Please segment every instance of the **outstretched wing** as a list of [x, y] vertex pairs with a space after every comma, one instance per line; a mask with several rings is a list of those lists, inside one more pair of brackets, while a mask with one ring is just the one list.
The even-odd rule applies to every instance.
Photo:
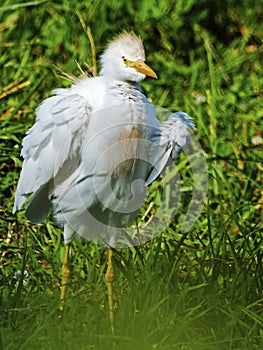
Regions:
[[[37, 108], [36, 115], [36, 121], [32, 128], [28, 131], [22, 143], [23, 148], [21, 154], [24, 159], [23, 165], [15, 196], [15, 202], [13, 212], [21, 208], [30, 193], [35, 192], [35, 197], [38, 197], [41, 208], [36, 208], [39, 212], [38, 217], [32, 219], [36, 222], [44, 217], [50, 208], [47, 208], [49, 202], [48, 197], [48, 182], [57, 175], [59, 170], [68, 162], [72, 159], [76, 161], [81, 144], [83, 132], [86, 130], [91, 109], [84, 97], [69, 90], [64, 89], [56, 91], [60, 93], [47, 99]], [[30, 215], [27, 215], [30, 220]]]
[[146, 181], [146, 185], [148, 185], [154, 181], [158, 177], [165, 167], [170, 157], [174, 162], [180, 154], [183, 148], [188, 144], [190, 135], [189, 132], [189, 128], [195, 129], [195, 126], [190, 116], [183, 112], [177, 112], [170, 115], [166, 121], [162, 123], [159, 129], [154, 135], [151, 141], [152, 141], [155, 146], [153, 152], [153, 162], [151, 163], [155, 166]]

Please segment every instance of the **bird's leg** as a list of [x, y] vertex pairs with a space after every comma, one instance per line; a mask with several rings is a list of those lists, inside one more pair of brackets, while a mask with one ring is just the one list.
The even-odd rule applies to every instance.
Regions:
[[107, 285], [108, 296], [109, 316], [111, 329], [113, 336], [114, 334], [114, 322], [113, 303], [113, 285], [112, 287], [114, 277], [113, 272], [112, 259], [112, 255], [113, 253], [112, 248], [109, 248], [108, 251], [108, 261], [107, 270], [105, 276], [106, 285]]
[[62, 267], [62, 277], [60, 289], [60, 311], [63, 311], [64, 309], [64, 303], [66, 296], [66, 288], [68, 283], [69, 275], [70, 277], [69, 260], [70, 249], [70, 245], [69, 243], [66, 247], [64, 259]]

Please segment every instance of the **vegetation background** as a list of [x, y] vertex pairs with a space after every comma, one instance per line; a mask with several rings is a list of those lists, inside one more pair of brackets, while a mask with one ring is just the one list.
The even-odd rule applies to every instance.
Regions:
[[[0, 7], [0, 65], [1, 69], [0, 92], [1, 204], [0, 231], [0, 305], [1, 349], [159, 349], [227, 349], [263, 349], [262, 210], [263, 205], [261, 176], [262, 166], [262, 54], [263, 14], [262, 1], [235, 0], [221, 1], [193, 0], [130, 1], [36, 0], [28, 1], [2, 0]], [[34, 122], [36, 108], [41, 101], [49, 96], [53, 88], [71, 84], [58, 75], [54, 65], [62, 71], [79, 75], [75, 60], [85, 69], [85, 62], [92, 67], [92, 53], [86, 27], [91, 29], [98, 58], [109, 40], [122, 30], [133, 30], [144, 39], [148, 62], [158, 74], [159, 80], [145, 80], [142, 85], [147, 95], [157, 105], [174, 110], [184, 110], [193, 117], [197, 126], [196, 135], [206, 155], [209, 173], [209, 191], [206, 205], [197, 222], [187, 234], [181, 234], [177, 218], [184, 212], [186, 203], [182, 202], [176, 217], [167, 230], [150, 242], [136, 248], [115, 250], [113, 263], [115, 270], [114, 292], [116, 305], [115, 316], [116, 336], [111, 335], [107, 311], [107, 299], [104, 278], [106, 260], [105, 249], [88, 242], [74, 242], [71, 259], [72, 273], [64, 317], [60, 320], [57, 314], [62, 261], [65, 248], [61, 231], [50, 218], [44, 225], [32, 225], [25, 218], [23, 210], [12, 216], [13, 197], [22, 163], [20, 156], [21, 141], [26, 131]], [[183, 156], [178, 166], [184, 181], [182, 185], [183, 201], [191, 193], [190, 171]]]

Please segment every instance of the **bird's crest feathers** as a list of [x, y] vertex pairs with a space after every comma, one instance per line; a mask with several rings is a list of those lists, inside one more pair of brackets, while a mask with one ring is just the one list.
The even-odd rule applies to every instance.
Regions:
[[139, 37], [133, 32], [122, 31], [119, 35], [118, 35], [109, 43], [108, 47], [105, 52], [105, 54], [110, 52], [115, 52], [121, 54], [122, 49], [123, 50], [130, 51], [131, 55], [137, 56], [141, 56], [138, 58], [145, 59], [145, 54], [143, 46], [142, 39]]

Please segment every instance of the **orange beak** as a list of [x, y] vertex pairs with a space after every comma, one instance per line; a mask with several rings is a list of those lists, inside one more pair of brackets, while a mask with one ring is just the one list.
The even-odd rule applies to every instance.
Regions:
[[139, 61], [132, 62], [128, 65], [134, 68], [139, 72], [147, 76], [148, 76], [152, 77], [156, 79], [158, 78], [156, 74], [153, 70], [152, 68], [151, 68], [147, 65], [141, 60], [137, 60]]

